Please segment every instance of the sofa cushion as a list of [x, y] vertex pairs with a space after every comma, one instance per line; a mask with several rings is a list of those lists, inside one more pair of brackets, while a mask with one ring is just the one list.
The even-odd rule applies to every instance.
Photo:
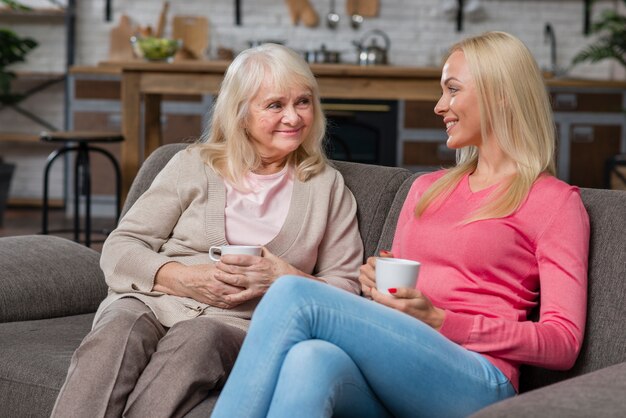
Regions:
[[383, 250], [390, 250], [392, 245], [398, 218], [407, 195], [413, 183], [422, 173], [416, 173], [405, 179], [399, 188], [391, 205], [388, 211], [388, 215], [383, 228], [376, 252]]
[[0, 323], [0, 400], [0, 415], [6, 417], [49, 417], [59, 391], [65, 379], [72, 354], [91, 328], [94, 314], [84, 314], [59, 318], [4, 323]]
[[355, 197], [357, 204], [357, 214], [360, 232], [364, 246], [364, 258], [375, 254], [390, 208], [396, 197], [397, 191], [412, 174], [407, 170], [395, 167], [386, 167], [349, 162], [333, 161], [332, 164], [341, 172], [347, 186]]
[[34, 235], [30, 236], [17, 236], [0, 238], [0, 322], [19, 321], [63, 316], [94, 312], [106, 295], [107, 288], [103, 274], [99, 267], [99, 253], [72, 241], [55, 236]]
[[626, 363], [621, 363], [616, 365], [558, 383], [511, 398], [488, 407], [471, 416], [471, 418], [524, 418], [528, 417], [557, 418], [566, 417], [570, 418], [607, 417], [623, 418], [625, 409], [624, 398], [626, 391]]
[[134, 203], [148, 188], [156, 176], [172, 157], [178, 152], [189, 146], [189, 144], [183, 143], [174, 143], [161, 146], [151, 153], [148, 157], [142, 164], [138, 173], [134, 179], [121, 212], [122, 217]]

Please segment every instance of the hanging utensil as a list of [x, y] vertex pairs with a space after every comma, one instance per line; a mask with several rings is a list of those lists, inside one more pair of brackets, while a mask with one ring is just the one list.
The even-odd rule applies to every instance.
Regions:
[[355, 30], [359, 29], [361, 25], [363, 22], [363, 16], [358, 13], [359, 7], [359, 0], [354, 0], [353, 3], [353, 9], [351, 12], [351, 27]]
[[162, 7], [159, 17], [159, 19], [157, 23], [155, 35], [156, 37], [160, 38], [164, 36], [165, 29], [167, 22], [167, 15], [169, 7], [169, 3], [168, 1], [164, 1]]
[[236, 26], [240, 26], [242, 25], [241, 12], [241, 0], [235, 0], [234, 4], [235, 18], [235, 24]]
[[330, 10], [328, 14], [327, 15], [327, 24], [328, 28], [333, 29], [335, 29], [338, 25], [340, 20], [340, 16], [336, 13], [335, 8], [335, 0], [330, 0]]

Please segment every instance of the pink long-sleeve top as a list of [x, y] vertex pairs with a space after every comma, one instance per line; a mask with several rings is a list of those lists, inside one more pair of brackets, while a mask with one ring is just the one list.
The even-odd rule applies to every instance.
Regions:
[[[432, 205], [418, 218], [413, 215], [418, 199], [430, 185], [445, 173], [439, 171], [421, 176], [413, 184], [400, 214], [392, 248], [393, 256], [421, 261], [422, 265], [417, 286], [436, 306], [445, 310], [446, 316], [440, 332], [449, 339], [472, 351], [482, 354], [506, 375], [517, 390], [519, 386], [519, 364], [526, 364], [553, 369], [568, 369], [574, 364], [583, 340], [586, 315], [588, 247], [589, 243], [589, 219], [577, 189], [549, 175], [542, 175], [535, 183], [525, 201], [515, 213], [503, 218], [464, 222], [494, 190], [495, 186], [473, 193], [469, 186], [467, 174], [443, 203]], [[528, 313], [540, 303], [540, 316], [537, 322], [528, 321]]]

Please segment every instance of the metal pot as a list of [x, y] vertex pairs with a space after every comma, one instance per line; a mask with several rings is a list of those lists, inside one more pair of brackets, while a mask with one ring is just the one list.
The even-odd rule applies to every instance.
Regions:
[[[375, 29], [365, 33], [360, 41], [353, 41], [353, 43], [357, 49], [357, 64], [362, 65], [383, 65], [388, 64], [387, 54], [390, 47], [390, 39], [382, 30]], [[365, 41], [372, 36], [378, 36], [384, 40], [384, 47], [379, 46], [376, 38], [372, 38], [369, 45], [365, 46]]]
[[247, 42], [250, 48], [256, 47], [262, 45], [266, 43], [272, 43], [277, 44], [284, 45], [285, 41], [283, 40], [250, 40]]
[[315, 50], [304, 51], [304, 56], [305, 60], [309, 63], [339, 63], [341, 60], [341, 53], [338, 51], [330, 50], [326, 49], [326, 47], [323, 43], [320, 48], [321, 49]]

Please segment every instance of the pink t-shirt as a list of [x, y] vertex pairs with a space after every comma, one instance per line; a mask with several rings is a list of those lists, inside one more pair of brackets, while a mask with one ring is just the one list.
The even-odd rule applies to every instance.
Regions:
[[246, 192], [239, 191], [226, 181], [225, 233], [227, 241], [231, 244], [246, 245], [265, 245], [277, 236], [283, 225], [289, 210], [294, 181], [294, 171], [290, 165], [286, 165], [280, 172], [268, 175], [263, 175], [248, 173], [245, 179], [250, 191]]
[[[470, 188], [468, 176], [464, 177], [454, 191], [440, 206], [432, 206], [417, 220], [414, 209], [419, 198], [432, 183], [443, 175], [443, 171], [420, 176], [412, 186], [399, 217], [392, 250], [395, 257], [413, 259], [422, 263], [417, 287], [438, 307], [445, 309], [446, 317], [440, 333], [468, 349], [482, 354], [501, 370], [517, 389], [519, 377], [519, 365], [523, 363], [553, 369], [568, 369], [574, 364], [582, 343], [586, 316], [587, 268], [589, 237], [589, 219], [577, 189], [547, 174], [538, 179], [518, 211], [508, 217], [464, 223], [496, 186], [473, 193]], [[538, 303], [541, 289], [540, 317], [538, 322], [527, 321], [527, 315]]]

